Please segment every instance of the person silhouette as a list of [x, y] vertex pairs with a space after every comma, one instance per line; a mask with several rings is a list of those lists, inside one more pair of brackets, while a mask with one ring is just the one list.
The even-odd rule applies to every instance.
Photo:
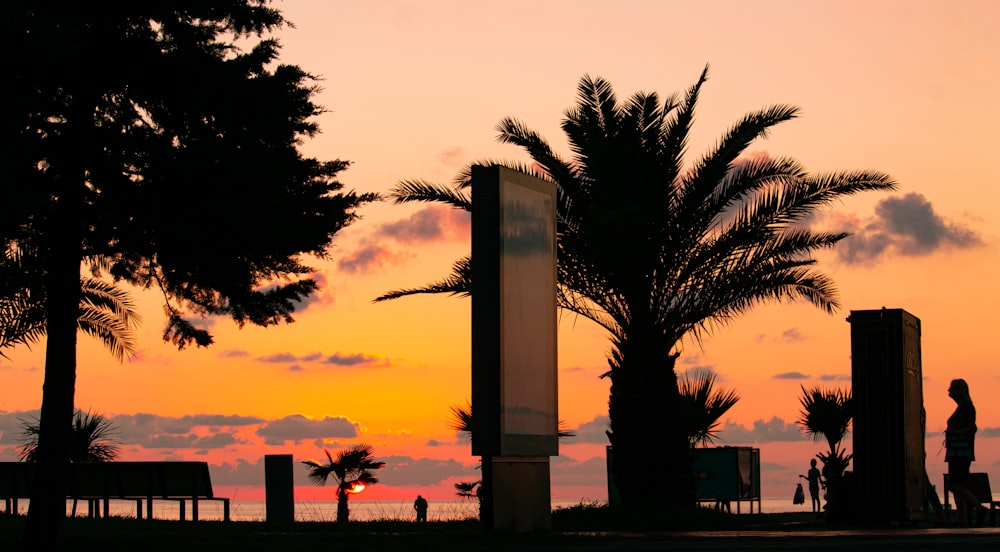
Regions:
[[949, 489], [955, 497], [956, 509], [956, 524], [961, 525], [967, 524], [966, 516], [970, 507], [977, 507], [977, 524], [981, 524], [986, 511], [970, 488], [970, 465], [975, 460], [974, 447], [975, 432], [977, 432], [975, 407], [971, 399], [968, 383], [962, 379], [952, 379], [948, 389], [948, 394], [956, 404], [956, 409], [948, 419], [945, 434], [946, 460], [948, 467]]
[[419, 494], [414, 502], [414, 508], [416, 511], [416, 522], [427, 522], [427, 516], [428, 504], [427, 500], [420, 495]]
[[808, 482], [808, 486], [811, 499], [812, 511], [817, 514], [821, 509], [820, 497], [821, 475], [820, 471], [817, 467], [817, 461], [814, 457], [810, 462], [810, 466], [811, 466], [806, 475], [800, 475], [800, 477], [806, 479]]

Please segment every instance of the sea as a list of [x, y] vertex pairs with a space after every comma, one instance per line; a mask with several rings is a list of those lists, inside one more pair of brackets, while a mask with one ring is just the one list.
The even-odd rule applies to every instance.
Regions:
[[[378, 521], [411, 520], [415, 517], [412, 501], [367, 501], [357, 500], [349, 503], [350, 519], [356, 521]], [[428, 521], [449, 521], [478, 518], [478, 503], [467, 500], [449, 501], [431, 501], [428, 511]], [[761, 513], [810, 512], [810, 504], [795, 505], [787, 498], [763, 498], [758, 502], [733, 502], [730, 506], [732, 513], [750, 514]], [[331, 522], [336, 520], [337, 506], [336, 501], [296, 501], [294, 508], [295, 520], [303, 522]], [[231, 501], [230, 516], [231, 521], [266, 521], [266, 506], [264, 501]], [[154, 502], [153, 518], [158, 519], [179, 520], [179, 505], [176, 501], [158, 500]], [[223, 520], [223, 507], [220, 501], [199, 501], [199, 520]], [[119, 517], [136, 517], [136, 501], [111, 500], [109, 504], [109, 515]], [[584, 505], [593, 506], [605, 504], [600, 501], [583, 499], [574, 501], [561, 500], [552, 502], [552, 509], [568, 508]], [[88, 516], [88, 505], [82, 501], [77, 505], [76, 516]], [[23, 514], [27, 512], [29, 500], [18, 501], [18, 513]], [[186, 506], [186, 518], [191, 518], [191, 506], [189, 501]], [[67, 515], [72, 515], [72, 503], [67, 501]]]

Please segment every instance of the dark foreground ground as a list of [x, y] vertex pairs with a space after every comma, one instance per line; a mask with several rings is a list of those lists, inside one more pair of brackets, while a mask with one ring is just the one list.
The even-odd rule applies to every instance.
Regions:
[[[571, 551], [598, 552], [623, 551], [759, 551], [772, 550], [873, 552], [934, 550], [968, 552], [981, 550], [1000, 551], [1000, 527], [966, 528], [939, 528], [918, 524], [903, 526], [852, 526], [832, 524], [808, 514], [746, 514], [666, 521], [658, 528], [648, 520], [632, 523], [589, 514], [570, 518], [553, 517], [554, 530], [544, 534], [485, 533], [476, 521], [416, 523], [396, 521], [353, 522], [344, 526], [326, 521], [277, 525], [260, 522], [205, 522], [122, 519], [67, 519], [59, 534], [59, 550], [71, 551], [162, 550], [268, 552], [355, 550], [363, 552], [452, 551]], [[24, 517], [0, 515], [0, 551], [18, 551]]]

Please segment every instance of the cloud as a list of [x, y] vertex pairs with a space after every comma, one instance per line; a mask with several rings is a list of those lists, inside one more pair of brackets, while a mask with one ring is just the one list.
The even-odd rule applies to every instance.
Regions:
[[982, 438], [991, 437], [1000, 437], [1000, 427], [986, 427], [982, 428], [979, 428], [977, 432], [977, 436]]
[[572, 440], [573, 444], [591, 443], [608, 445], [609, 441], [605, 431], [610, 429], [610, 418], [606, 415], [598, 415], [591, 421], [581, 424], [578, 428], [574, 429], [576, 435]]
[[22, 424], [21, 420], [28, 421], [37, 421], [39, 414], [39, 410], [11, 412], [0, 411], [0, 444], [5, 445], [16, 445], [21, 443], [22, 429]]
[[342, 272], [363, 274], [390, 266], [398, 265], [417, 256], [410, 251], [401, 252], [391, 249], [388, 243], [395, 243], [410, 247], [435, 243], [469, 242], [471, 234], [471, 215], [463, 210], [439, 205], [432, 205], [414, 213], [407, 218], [379, 225], [363, 242], [362, 246], [338, 260], [338, 267]]
[[975, 231], [958, 224], [947, 221], [935, 212], [930, 202], [922, 194], [910, 193], [901, 197], [891, 197], [883, 200], [875, 207], [875, 217], [865, 222], [854, 219], [845, 219], [840, 221], [852, 235], [841, 242], [836, 249], [839, 260], [848, 264], [870, 264], [883, 255], [891, 252], [910, 257], [926, 256], [940, 250], [955, 249], [966, 249], [980, 246], [984, 243]]
[[444, 460], [424, 458], [417, 459], [409, 456], [396, 456], [380, 457], [376, 455], [376, 459], [387, 462], [385, 467], [376, 473], [381, 483], [396, 486], [427, 486], [440, 483], [450, 478], [455, 477], [479, 479], [482, 474], [472, 465], [466, 465], [454, 459], [448, 459]]
[[173, 417], [142, 413], [131, 415], [116, 415], [109, 418], [114, 431], [113, 437], [123, 446], [134, 445], [146, 448], [163, 449], [189, 448], [204, 449], [217, 449], [248, 442], [236, 436], [240, 428], [261, 424], [265, 419], [247, 416], [203, 414]]
[[807, 338], [796, 328], [791, 328], [783, 331], [779, 339], [784, 342], [799, 342]]
[[717, 433], [720, 442], [730, 445], [747, 445], [757, 443], [798, 441], [803, 440], [804, 436], [797, 424], [788, 423], [777, 417], [773, 417], [769, 420], [761, 419], [754, 421], [752, 427], [748, 428], [740, 424], [727, 421]]
[[784, 372], [772, 376], [772, 379], [779, 379], [800, 380], [809, 379], [809, 376], [800, 372]]
[[391, 364], [388, 360], [378, 356], [361, 353], [344, 354], [334, 353], [329, 355], [319, 352], [314, 352], [301, 356], [286, 352], [256, 357], [257, 362], [270, 363], [289, 363], [288, 371], [299, 372], [304, 371], [305, 367], [298, 363], [307, 362], [347, 367], [360, 366], [387, 366]]
[[583, 461], [579, 461], [570, 457], [560, 456], [551, 459], [550, 468], [550, 475], [553, 486], [591, 486], [597, 481], [606, 481], [607, 467], [607, 461], [604, 456], [592, 457]]
[[[264, 423], [264, 419], [256, 417], [228, 415], [210, 415], [206, 414], [172, 417], [143, 413], [139, 413], [132, 415], [116, 415], [107, 417], [113, 429], [113, 438], [122, 445], [135, 445], [162, 449], [168, 441], [176, 444], [168, 446], [216, 448], [238, 442], [234, 435], [235, 429]], [[0, 444], [20, 444], [21, 428], [21, 420], [37, 420], [39, 410], [13, 412], [0, 412]]]
[[277, 353], [275, 354], [269, 355], [257, 358], [256, 360], [260, 362], [271, 363], [283, 363], [294, 362], [298, 360], [296, 356], [290, 353]]
[[442, 164], [449, 167], [457, 167], [461, 165], [462, 161], [466, 156], [466, 151], [460, 146], [454, 146], [443, 151], [437, 155], [438, 161]]
[[243, 350], [231, 350], [233, 349], [220, 352], [217, 356], [220, 358], [242, 358], [250, 356], [250, 352]]
[[329, 356], [322, 362], [325, 364], [331, 364], [339, 366], [351, 366], [366, 365], [378, 362], [380, 358], [370, 355], [360, 354], [342, 355], [338, 353]]
[[266, 444], [273, 445], [282, 445], [289, 441], [297, 444], [303, 440], [316, 439], [352, 438], [358, 435], [359, 425], [343, 417], [326, 417], [321, 420], [312, 420], [300, 414], [293, 414], [280, 419], [268, 422], [257, 430], [256, 434], [264, 438]]
[[[233, 463], [226, 462], [216, 465], [209, 466], [213, 486], [263, 486], [265, 481], [264, 474], [264, 459], [260, 458], [252, 464], [244, 459], [238, 459]], [[298, 475], [306, 470], [293, 470], [293, 474]]]
[[818, 377], [822, 381], [852, 381], [852, 376], [849, 374], [825, 374]]
[[419, 210], [408, 218], [380, 225], [375, 232], [375, 237], [380, 239], [389, 238], [399, 243], [409, 245], [441, 242], [468, 241], [471, 235], [471, 215], [466, 211], [451, 207], [435, 205]]
[[784, 330], [776, 337], [765, 334], [758, 334], [753, 338], [756, 343], [762, 343], [766, 341], [784, 343], [792, 343], [806, 340], [808, 338], [797, 328], [791, 328]]
[[338, 267], [341, 271], [352, 274], [366, 274], [386, 267], [400, 264], [404, 261], [415, 256], [409, 253], [401, 253], [393, 251], [381, 244], [368, 244], [340, 258], [338, 262]]

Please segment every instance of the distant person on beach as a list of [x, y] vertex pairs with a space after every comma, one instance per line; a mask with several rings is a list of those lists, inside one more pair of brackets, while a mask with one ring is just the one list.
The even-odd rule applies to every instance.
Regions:
[[977, 510], [977, 525], [982, 523], [986, 510], [969, 487], [971, 462], [975, 460], [974, 447], [974, 439], [977, 431], [975, 408], [971, 399], [968, 383], [962, 379], [955, 379], [950, 382], [948, 394], [956, 403], [956, 409], [948, 419], [945, 433], [946, 461], [948, 465], [949, 489], [955, 497], [956, 509], [956, 525], [967, 525], [966, 516], [970, 507], [975, 506]]
[[427, 500], [420, 495], [418, 495], [414, 503], [414, 508], [416, 512], [416, 522], [427, 522], [427, 516], [428, 504]]
[[811, 499], [812, 511], [817, 514], [821, 509], [820, 495], [821, 475], [820, 471], [817, 467], [817, 461], [814, 457], [810, 462], [810, 468], [806, 475], [799, 475], [808, 481], [808, 486]]

